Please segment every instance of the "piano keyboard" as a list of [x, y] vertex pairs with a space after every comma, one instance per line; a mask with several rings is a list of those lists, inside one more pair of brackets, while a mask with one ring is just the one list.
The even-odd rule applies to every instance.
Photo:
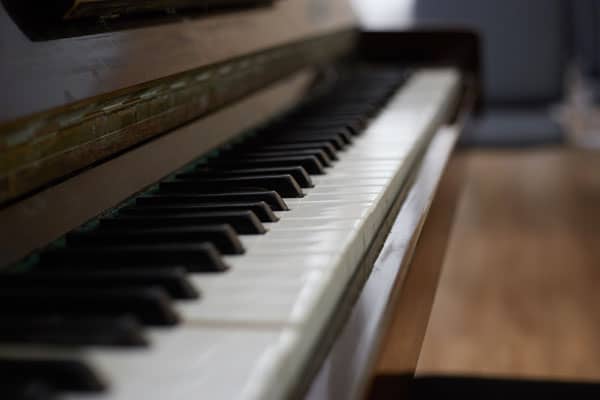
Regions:
[[0, 394], [2, 398], [47, 398], [53, 394], [70, 399], [265, 399], [285, 397], [300, 374], [362, 257], [434, 130], [444, 121], [458, 92], [459, 76], [454, 70], [425, 70], [412, 73], [408, 79], [404, 73], [387, 69], [358, 73], [339, 82], [329, 93], [310, 102], [246, 140], [178, 172], [99, 219], [71, 233], [30, 260], [0, 275], [0, 311], [3, 321], [0, 331]]

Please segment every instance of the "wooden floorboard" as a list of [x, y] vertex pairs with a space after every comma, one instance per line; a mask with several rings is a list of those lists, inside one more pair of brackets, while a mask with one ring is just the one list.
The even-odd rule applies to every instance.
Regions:
[[596, 153], [559, 148], [548, 148], [539, 150], [471, 151], [462, 154], [466, 159], [465, 180], [431, 316], [418, 365], [418, 374], [497, 376], [531, 378], [600, 380], [600, 153]]

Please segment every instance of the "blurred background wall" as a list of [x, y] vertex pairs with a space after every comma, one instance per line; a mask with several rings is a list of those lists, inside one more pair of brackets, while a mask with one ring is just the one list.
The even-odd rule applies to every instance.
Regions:
[[[600, 132], [600, 116], [588, 118], [597, 111], [591, 105], [600, 99], [600, 86], [596, 82], [600, 81], [600, 2], [593, 0], [401, 0], [352, 0], [363, 27], [370, 30], [394, 30], [410, 28], [445, 26], [464, 27], [477, 31], [481, 35], [482, 43], [486, 113], [472, 122], [463, 138], [463, 144], [501, 146], [519, 146], [566, 142], [575, 128]], [[587, 118], [591, 123], [584, 127]], [[573, 111], [580, 113], [574, 117]]]

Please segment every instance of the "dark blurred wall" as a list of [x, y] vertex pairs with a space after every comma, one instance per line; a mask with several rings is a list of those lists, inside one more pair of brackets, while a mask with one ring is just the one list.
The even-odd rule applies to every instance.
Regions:
[[484, 59], [485, 85], [487, 100], [492, 103], [523, 102], [541, 102], [557, 99], [562, 95], [563, 77], [568, 56], [567, 47], [568, 43], [566, 7], [563, 1], [555, 0], [453, 0], [449, 1], [429, 0], [416, 0], [414, 7], [414, 17], [417, 23], [426, 25], [445, 24], [461, 25], [476, 29], [482, 36], [484, 47]]

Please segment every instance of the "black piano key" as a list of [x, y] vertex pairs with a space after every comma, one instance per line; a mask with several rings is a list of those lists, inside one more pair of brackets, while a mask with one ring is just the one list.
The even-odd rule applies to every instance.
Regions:
[[153, 216], [124, 216], [105, 218], [100, 220], [100, 228], [156, 228], [186, 226], [223, 224], [229, 224], [239, 234], [264, 234], [266, 230], [263, 225], [253, 212], [249, 211], [233, 211], [229, 212], [206, 212], [200, 213], [180, 214]]
[[354, 135], [358, 135], [363, 129], [360, 123], [357, 123], [347, 119], [334, 119], [328, 116], [322, 118], [300, 119], [291, 121], [290, 125], [297, 129], [303, 129], [307, 128], [312, 129], [339, 129]]
[[[242, 211], [246, 210], [251, 211], [258, 217], [261, 222], [277, 222], [278, 218], [273, 212], [271, 208], [264, 202], [251, 202], [246, 203], [219, 203], [193, 204], [185, 204], [161, 206], [145, 206], [137, 205], [125, 207], [119, 210], [119, 214], [124, 215], [153, 215], [176, 214], [187, 214], [199, 212], [214, 211]], [[209, 241], [210, 237], [203, 240]]]
[[166, 293], [160, 289], [154, 288], [84, 289], [3, 289], [0, 293], [0, 318], [11, 317], [36, 317], [54, 315], [76, 318], [98, 316], [120, 316], [124, 314], [131, 314], [143, 324], [158, 326], [170, 326], [179, 323], [179, 317], [173, 308], [170, 299]]
[[57, 396], [56, 390], [46, 383], [34, 380], [26, 381], [22, 381], [0, 382], [0, 398], [14, 400], [53, 400], [57, 399], [56, 394]]
[[246, 158], [238, 160], [221, 160], [217, 159], [208, 163], [208, 167], [214, 167], [219, 168], [226, 167], [238, 169], [243, 168], [252, 168], [301, 166], [310, 174], [319, 175], [325, 174], [325, 170], [318, 158], [311, 156], [300, 156], [296, 157], [276, 157], [254, 158]]
[[[353, 143], [353, 135], [361, 131], [401, 80], [401, 74], [386, 74], [380, 75], [357, 74], [353, 79], [341, 80], [332, 92], [307, 105], [264, 132], [266, 137], [233, 149], [242, 159], [227, 160], [222, 156], [193, 172], [177, 177], [203, 186], [202, 193], [188, 194], [189, 189], [178, 187], [171, 193], [161, 193], [136, 199], [136, 205], [123, 208], [118, 216], [103, 220], [98, 228], [88, 232], [79, 231], [67, 236], [67, 248], [49, 251], [38, 268], [49, 267], [48, 271], [35, 272], [37, 267], [23, 275], [38, 277], [20, 282], [0, 281], [0, 317], [19, 332], [12, 332], [13, 338], [47, 343], [64, 340], [67, 344], [112, 343], [116, 333], [99, 325], [95, 336], [77, 335], [80, 329], [87, 334], [91, 333], [82, 328], [88, 313], [97, 321], [114, 321], [126, 310], [145, 323], [155, 323], [156, 311], [146, 314], [132, 304], [131, 297], [116, 299], [107, 292], [124, 291], [157, 290], [165, 298], [188, 298], [189, 282], [185, 279], [186, 261], [198, 262], [199, 256], [185, 247], [205, 243], [212, 243], [223, 252], [242, 253], [241, 244], [232, 228], [224, 224], [233, 236], [206, 233], [206, 220], [231, 223], [231, 220], [213, 219], [215, 212], [247, 210], [260, 221], [267, 221], [274, 216], [271, 210], [287, 210], [285, 203], [275, 190], [282, 194], [286, 187], [273, 190], [248, 190], [246, 184], [258, 176], [290, 175], [300, 187], [312, 187], [309, 174], [319, 174], [337, 158], [336, 152]], [[47, 387], [73, 390], [72, 385], [62, 387], [58, 371], [31, 374], [40, 366], [30, 364], [21, 370], [20, 382], [40, 382]], [[36, 319], [24, 320], [7, 310], [10, 302], [27, 311]], [[172, 271], [169, 266], [174, 261], [185, 266], [176, 275], [165, 278], [161, 273]], [[291, 157], [310, 156], [318, 162], [315, 167], [296, 160], [288, 164]], [[234, 224], [239, 233], [246, 225], [236, 219]], [[47, 313], [62, 320], [45, 320]], [[45, 324], [38, 331], [31, 321]], [[11, 376], [4, 372], [0, 363], [0, 376]], [[241, 182], [244, 189], [229, 184]], [[42, 282], [43, 275], [52, 276], [48, 281]], [[278, 159], [285, 159], [286, 163], [273, 164]], [[7, 342], [12, 333], [4, 331]], [[235, 165], [225, 165], [225, 161], [235, 161]], [[57, 298], [62, 296], [70, 298], [61, 302]], [[262, 200], [270, 206], [257, 205]], [[45, 338], [35, 337], [45, 331]], [[41, 360], [55, 363], [62, 360]], [[260, 163], [267, 158], [271, 164]], [[54, 264], [62, 258], [63, 264]], [[0, 326], [0, 342], [3, 332]]]
[[180, 178], [201, 178], [199, 177], [213, 178], [247, 176], [253, 176], [286, 175], [291, 175], [301, 188], [307, 188], [314, 186], [308, 173], [301, 167], [279, 167], [265, 168], [243, 169], [214, 169], [205, 167], [200, 167], [193, 171], [179, 174], [175, 177]]
[[83, 269], [78, 265], [71, 266], [67, 263], [60, 266], [58, 270], [47, 271], [42, 268], [35, 269], [28, 273], [6, 273], [0, 275], [0, 290], [14, 288], [32, 289], [37, 288], [51, 288], [78, 289], [88, 288], [93, 289], [138, 287], [136, 288], [153, 287], [160, 287], [174, 299], [198, 299], [199, 293], [187, 278], [185, 271], [182, 267], [167, 267], [159, 269], [143, 270], [128, 268], [119, 268], [118, 270], [94, 269], [87, 267]]
[[269, 136], [269, 143], [274, 144], [297, 144], [308, 143], [312, 144], [325, 142], [330, 144], [332, 146], [338, 151], [343, 150], [348, 146], [338, 135], [333, 134], [328, 136], [324, 138], [317, 138], [310, 136], [305, 137], [301, 136], [295, 136], [289, 137], [286, 135], [273, 135]]
[[[117, 229], [99, 229], [88, 231], [74, 231], [66, 235], [66, 241], [69, 246], [85, 246], [107, 244], [137, 244], [160, 243], [164, 244], [185, 243], [197, 243], [210, 242], [223, 254], [244, 254], [244, 249], [236, 233], [230, 225], [221, 225], [187, 226], [180, 227]], [[178, 209], [179, 205], [138, 205], [142, 207], [173, 208]], [[188, 206], [193, 208], [194, 204], [181, 204], [181, 207]], [[202, 203], [196, 206], [202, 207]]]
[[296, 135], [295, 136], [281, 135], [273, 135], [269, 137], [269, 141], [273, 144], [282, 144], [319, 143], [326, 142], [332, 145], [336, 150], [340, 151], [345, 149], [349, 145], [336, 134], [332, 134], [325, 137], [319, 136], [320, 137]]
[[263, 201], [269, 205], [273, 211], [285, 211], [289, 210], [286, 203], [276, 191], [244, 191], [242, 192], [217, 193], [186, 195], [188, 194], [152, 195], [147, 195], [136, 198], [136, 204], [145, 205], [189, 204], [221, 203], [232, 202], [250, 202]]
[[348, 121], [353, 125], [357, 127], [361, 130], [363, 130], [368, 126], [369, 122], [369, 118], [362, 113], [352, 113], [340, 111], [341, 112], [336, 112], [328, 113], [328, 117], [329, 119], [337, 122]]
[[[337, 111], [333, 110], [328, 112], [326, 117], [333, 120], [339, 121], [348, 120], [353, 121], [353, 123], [359, 126], [363, 129], [367, 127], [369, 123], [369, 117], [362, 112], [356, 112], [341, 110]], [[319, 118], [315, 117], [314, 119]]]
[[287, 144], [265, 144], [254, 147], [259, 151], [275, 151], [302, 150], [308, 150], [317, 149], [325, 152], [330, 159], [335, 161], [338, 160], [337, 153], [336, 149], [328, 142], [311, 142], [307, 143]]
[[21, 317], [4, 317], [2, 326], [0, 326], [0, 343], [41, 344], [71, 346], [81, 346], [85, 345], [104, 346], [134, 347], [147, 346], [148, 342], [143, 335], [141, 325], [132, 317], [127, 315], [116, 317], [102, 317], [90, 318], [86, 317], [68, 318], [59, 316]]
[[[167, 266], [177, 266], [185, 268], [188, 272], [217, 272], [226, 270], [227, 268], [216, 248], [210, 243], [201, 243], [199, 244], [187, 244], [109, 245], [82, 247], [72, 247], [49, 249], [42, 253], [40, 257], [40, 268], [52, 268], [59, 269], [69, 267], [77, 267], [81, 269], [92, 266], [101, 266], [108, 269], [113, 268], [132, 267], [145, 268]], [[146, 220], [135, 217], [122, 218], [105, 220], [101, 222], [115, 222], [119, 221], [130, 226], [137, 222]], [[157, 217], [156, 221], [164, 220]]]
[[[328, 113], [335, 114], [337, 113], [342, 114], [352, 114], [361, 115], [367, 118], [373, 117], [379, 109], [378, 105], [366, 104], [347, 104], [343, 105], [335, 105], [330, 108], [326, 113], [321, 113], [322, 116]], [[312, 110], [306, 110], [310, 113]], [[318, 111], [318, 106], [315, 107]]]
[[281, 137], [302, 139], [329, 140], [337, 138], [347, 145], [352, 144], [354, 140], [351, 133], [342, 129], [301, 128], [290, 127], [279, 130], [279, 134]]
[[293, 133], [298, 130], [293, 129], [270, 129], [269, 131], [241, 144], [235, 146], [234, 148], [253, 150], [260, 150], [263, 148], [281, 147], [285, 150], [289, 149], [316, 148], [323, 150], [329, 155], [331, 159], [335, 160], [333, 156], [338, 151], [342, 151], [347, 145], [343, 139], [334, 132], [329, 131], [327, 136], [320, 140], [312, 137], [304, 138], [301, 136], [295, 138], [295, 141], [286, 137], [285, 131]]
[[324, 152], [318, 149], [306, 149], [302, 150], [258, 150], [250, 151], [242, 153], [243, 157], [255, 158], [266, 157], [273, 157], [308, 156], [313, 156], [317, 157], [322, 164], [327, 167], [332, 166], [332, 161], [330, 157]]
[[265, 176], [248, 176], [234, 177], [212, 178], [201, 178], [191, 177], [178, 179], [166, 182], [162, 182], [159, 186], [159, 192], [164, 193], [202, 193], [246, 189], [246, 190], [255, 188], [276, 191], [281, 197], [291, 197], [296, 198], [303, 197], [303, 193], [301, 188], [291, 175], [269, 175]]
[[18, 385], [31, 382], [38, 382], [57, 390], [72, 391], [85, 391], [98, 392], [105, 389], [105, 384], [99, 376], [82, 361], [71, 359], [29, 359], [4, 356], [0, 358], [0, 376], [4, 382], [12, 382]]
[[338, 125], [336, 126], [347, 124], [354, 129], [361, 130], [366, 127], [369, 119], [360, 113], [328, 112], [322, 115], [314, 115], [309, 114], [292, 116], [286, 120], [287, 122], [310, 125], [320, 125], [324, 121], [331, 126]]
[[344, 104], [351, 105], [369, 105], [380, 106], [385, 100], [387, 96], [386, 90], [379, 89], [374, 89], [358, 90], [352, 93], [345, 94], [345, 99]]

